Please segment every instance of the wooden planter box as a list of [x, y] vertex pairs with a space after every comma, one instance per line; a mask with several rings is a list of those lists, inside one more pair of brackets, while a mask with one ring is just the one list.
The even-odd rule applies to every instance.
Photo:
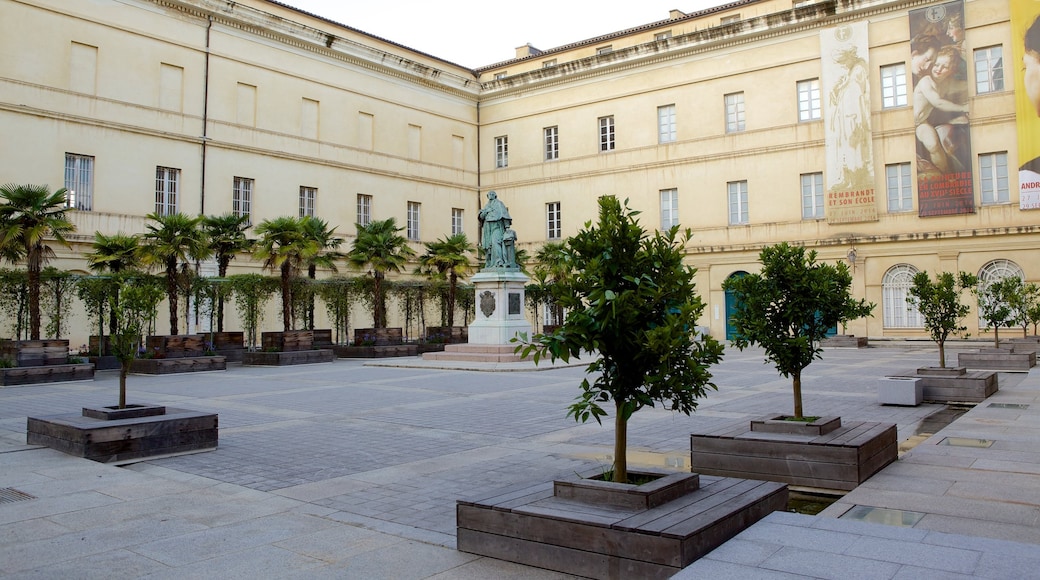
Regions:
[[268, 352], [272, 352], [276, 351], [285, 352], [308, 351], [313, 349], [314, 345], [314, 336], [313, 331], [305, 330], [298, 330], [296, 331], [266, 332], [262, 332], [261, 336], [262, 350]]
[[110, 336], [104, 336], [104, 338], [100, 345], [103, 350], [99, 350], [99, 335], [90, 335], [88, 338], [88, 350], [93, 353], [97, 353], [101, 356], [108, 356], [112, 355], [110, 339]]
[[868, 341], [867, 337], [857, 337], [853, 335], [836, 335], [828, 337], [821, 341], [820, 346], [832, 348], [863, 348], [868, 346]]
[[[344, 358], [377, 358], [400, 357], [417, 356], [419, 352], [419, 345], [411, 344], [406, 345], [384, 346], [352, 346], [338, 345], [333, 347], [333, 351], [337, 357]], [[439, 346], [442, 351], [445, 345], [428, 345], [431, 346]]]
[[14, 361], [18, 367], [25, 367], [59, 365], [68, 364], [69, 343], [68, 339], [54, 339], [52, 340], [25, 340], [21, 341], [9, 340], [0, 340], [0, 357]]
[[149, 457], [177, 455], [211, 450], [217, 448], [218, 434], [218, 415], [188, 410], [149, 406], [131, 406], [122, 410], [111, 408], [92, 409], [84, 408], [82, 414], [56, 415], [27, 419], [27, 443], [31, 445], [43, 445], [72, 455], [106, 463], [116, 462], [125, 463]]
[[131, 363], [130, 372], [145, 374], [169, 374], [208, 371], [226, 370], [226, 358], [222, 356], [198, 356], [196, 357], [186, 357], [162, 359], [136, 359]]
[[94, 376], [94, 365], [87, 363], [72, 364], [72, 363], [55, 365], [6, 368], [0, 368], [0, 385], [7, 386], [82, 380], [92, 380]]
[[113, 355], [105, 355], [101, 356], [91, 356], [86, 358], [94, 367], [95, 371], [110, 370], [120, 369], [121, 365], [117, 357]]
[[154, 356], [168, 359], [186, 357], [200, 357], [204, 354], [208, 341], [208, 335], [159, 335], [146, 337], [145, 349]]
[[313, 334], [313, 346], [319, 348], [331, 348], [334, 344], [333, 342], [332, 329], [315, 329], [311, 331]]
[[279, 366], [305, 364], [333, 362], [336, 356], [332, 349], [313, 349], [302, 351], [260, 352], [244, 352], [242, 360], [243, 365], [252, 366]]
[[[741, 421], [718, 429], [691, 434], [691, 465], [697, 472], [721, 476], [754, 478], [822, 489], [851, 490], [897, 458], [897, 435], [895, 423], [846, 422], [823, 434], [819, 434], [819, 426], [808, 425], [804, 434], [755, 431], [747, 422]], [[774, 423], [777, 418], [770, 416], [761, 421]], [[829, 423], [833, 418], [820, 418], [819, 424]]]
[[426, 342], [431, 344], [435, 343], [452, 344], [457, 344], [468, 343], [468, 327], [464, 326], [426, 326]]
[[915, 370], [892, 376], [918, 378], [922, 387], [922, 396], [924, 401], [942, 403], [978, 403], [983, 401], [998, 390], [998, 372], [984, 370], [970, 371], [962, 367], [923, 367]]
[[457, 544], [458, 550], [585, 577], [661, 579], [670, 577], [776, 509], [785, 509], [788, 497], [787, 486], [776, 483], [674, 473], [640, 487], [579, 478], [502, 490], [480, 499], [457, 502]]
[[1013, 348], [983, 349], [977, 352], [964, 352], [958, 353], [958, 366], [974, 369], [1016, 371], [1027, 371], [1036, 365], [1036, 354], [1035, 349], [1029, 349], [1025, 352], [1020, 352]]
[[220, 350], [244, 349], [244, 332], [238, 331], [226, 331], [224, 332], [214, 332], [210, 334], [203, 335], [211, 338], [214, 348]]
[[[355, 329], [353, 345], [360, 346], [381, 346], [398, 345], [403, 344], [403, 329], [398, 326], [393, 328], [359, 328]], [[372, 342], [375, 344], [370, 345], [362, 344], [366, 342]]]

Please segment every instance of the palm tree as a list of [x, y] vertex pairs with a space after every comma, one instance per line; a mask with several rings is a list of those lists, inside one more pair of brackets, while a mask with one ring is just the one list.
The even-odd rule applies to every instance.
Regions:
[[[88, 267], [95, 272], [102, 273], [107, 272], [115, 274], [136, 269], [140, 256], [139, 235], [126, 235], [121, 232], [110, 236], [95, 231], [95, 239], [92, 245], [93, 251], [86, 255]], [[115, 334], [117, 323], [117, 313], [114, 308], [110, 313], [110, 334]], [[119, 285], [114, 287], [112, 299], [114, 304], [118, 307], [119, 301]], [[103, 337], [99, 336], [99, 348], [103, 349]]]
[[279, 270], [281, 279], [283, 330], [287, 332], [291, 330], [292, 293], [291, 287], [292, 278], [302, 265], [316, 256], [320, 250], [319, 243], [306, 234], [311, 225], [304, 223], [312, 218], [279, 217], [272, 220], [264, 220], [254, 229], [259, 238], [253, 255], [264, 262], [264, 267], [272, 271]]
[[395, 217], [380, 221], [374, 221], [365, 226], [356, 223], [357, 235], [352, 249], [347, 255], [348, 262], [358, 270], [370, 269], [374, 279], [373, 300], [374, 328], [386, 328], [386, 314], [385, 295], [382, 283], [387, 272], [400, 272], [402, 268], [415, 253], [407, 244], [407, 240], [397, 233], [404, 228], [397, 227]]
[[39, 340], [41, 323], [40, 298], [41, 272], [44, 264], [54, 255], [52, 249], [43, 242], [49, 237], [69, 248], [65, 235], [75, 231], [75, 226], [66, 218], [66, 189], [62, 188], [51, 193], [48, 186], [8, 184], [0, 187], [0, 198], [6, 203], [0, 205], [0, 254], [11, 261], [19, 261], [24, 258], [27, 264], [27, 275], [30, 318], [30, 340]]
[[448, 278], [447, 323], [449, 327], [454, 326], [454, 319], [456, 291], [459, 278], [463, 278], [468, 274], [471, 264], [467, 254], [475, 251], [475, 246], [470, 243], [465, 233], [460, 233], [436, 241], [425, 243], [426, 253], [419, 257], [419, 266], [415, 272], [419, 274], [425, 274], [431, 278], [435, 276], [441, 279]]
[[[318, 253], [306, 261], [307, 265], [307, 275], [310, 280], [315, 280], [317, 267], [327, 268], [333, 272], [337, 272], [336, 261], [345, 257], [338, 250], [344, 240], [335, 236], [335, 228], [329, 229], [329, 224], [324, 220], [312, 217], [303, 221], [305, 233], [309, 238], [318, 244], [319, 249]], [[307, 323], [309, 331], [314, 329], [314, 297], [312, 292], [309, 298], [307, 310]]]
[[559, 325], [563, 324], [563, 308], [553, 295], [553, 290], [565, 279], [573, 272], [569, 261], [568, 263], [565, 243], [549, 242], [540, 247], [535, 256], [536, 264], [534, 268], [536, 278], [543, 280], [546, 292], [546, 297], [552, 309], [553, 325]]
[[[217, 263], [219, 278], [226, 279], [229, 263], [241, 252], [247, 252], [252, 249], [254, 242], [246, 237], [246, 230], [249, 226], [249, 214], [237, 215], [230, 213], [226, 213], [218, 216], [206, 216], [202, 221], [202, 226], [209, 239], [209, 243]], [[217, 319], [217, 332], [223, 332], [224, 310], [224, 292], [218, 292]]]
[[143, 255], [147, 264], [161, 264], [165, 271], [167, 297], [169, 305], [171, 335], [178, 335], [178, 296], [179, 286], [178, 269], [179, 265], [186, 273], [189, 261], [207, 259], [211, 253], [205, 233], [200, 227], [202, 216], [191, 217], [180, 212], [168, 215], [148, 214], [147, 218], [156, 223], [147, 225], [147, 231], [143, 236], [145, 243]]

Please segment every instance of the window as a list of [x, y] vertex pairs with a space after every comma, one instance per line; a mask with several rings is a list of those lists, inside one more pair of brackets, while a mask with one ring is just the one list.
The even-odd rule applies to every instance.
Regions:
[[254, 180], [249, 178], [234, 177], [233, 181], [232, 204], [232, 214], [239, 217], [247, 217], [247, 224], [251, 224], [249, 218], [251, 211], [251, 206], [252, 194], [254, 186]]
[[723, 25], [735, 23], [740, 21], [740, 16], [741, 15], [737, 14], [726, 16], [721, 18], [720, 23]]
[[658, 107], [659, 139], [659, 143], [668, 143], [676, 141], [677, 136], [676, 123], [676, 113], [674, 104]]
[[904, 212], [913, 210], [912, 200], [911, 163], [906, 163], [886, 165], [886, 175], [888, 206], [888, 212]]
[[496, 168], [503, 168], [508, 166], [508, 137], [506, 136], [495, 137], [495, 152]]
[[545, 161], [554, 160], [559, 159], [558, 126], [544, 128]]
[[551, 68], [556, 66], [557, 64], [557, 60], [555, 59], [549, 59], [551, 60], [543, 61], [542, 66], [544, 68]]
[[655, 33], [654, 38], [655, 41], [659, 41], [666, 40], [672, 37], [672, 30]]
[[677, 188], [660, 190], [661, 220], [661, 229], [666, 230], [674, 226], [679, 225]]
[[615, 147], [615, 128], [613, 116], [598, 118], [599, 130], [599, 149], [601, 152], [612, 151]]
[[1007, 152], [1000, 152], [979, 155], [980, 183], [983, 204], [1009, 203], [1009, 193], [1007, 159]]
[[508, 72], [504, 71], [503, 72], [499, 72], [494, 75], [494, 79], [496, 80], [500, 80], [506, 78]]
[[812, 79], [797, 82], [797, 86], [799, 121], [803, 122], [817, 120], [821, 119], [821, 105], [819, 79]]
[[561, 206], [560, 202], [552, 202], [546, 204], [547, 228], [547, 239], [553, 240], [560, 239], [562, 234], [561, 213]]
[[728, 182], [729, 220], [729, 225], [745, 225], [749, 223], [747, 181], [740, 181], [738, 182]]
[[318, 188], [301, 186], [299, 189], [299, 217], [315, 217], [315, 209], [317, 189]]
[[156, 166], [156, 173], [155, 204], [155, 213], [161, 216], [171, 215], [177, 213], [178, 203], [179, 181], [180, 171], [179, 169]]
[[904, 62], [881, 67], [882, 96], [883, 108], [891, 108], [905, 106], [907, 105], [907, 86]]
[[599, 55], [603, 55], [611, 53], [613, 50], [611, 45], [607, 45], [607, 46], [600, 47], [596, 49], [596, 54]]
[[822, 219], [824, 216], [824, 204], [823, 173], [801, 174], [802, 216], [803, 219]]
[[357, 214], [356, 223], [363, 226], [368, 226], [371, 222], [371, 216], [372, 196], [364, 194], [357, 194]]
[[67, 191], [66, 203], [67, 207], [87, 211], [92, 210], [92, 201], [94, 157], [89, 156], [66, 153], [65, 158], [65, 172], [64, 187]]
[[452, 235], [464, 234], [464, 210], [459, 208], [452, 208], [451, 221], [451, 231]]
[[744, 95], [742, 92], [725, 95], [726, 132], [738, 132], [745, 130], [745, 118]]
[[409, 240], [414, 241], [420, 240], [420, 212], [421, 204], [417, 202], [413, 202], [409, 201], [407, 205], [407, 236]]
[[[978, 290], [984, 290], [990, 283], [1009, 278], [1016, 277], [1025, 282], [1024, 272], [1020, 266], [1014, 262], [1006, 259], [997, 259], [989, 262], [981, 268], [978, 274]], [[988, 322], [980, 316], [978, 324], [980, 329], [988, 326]], [[979, 295], [980, 300], [985, 300], [986, 292]]]
[[883, 324], [885, 328], [919, 328], [923, 326], [922, 318], [916, 304], [912, 304], [907, 301], [910, 289], [913, 285], [913, 278], [919, 272], [916, 268], [907, 264], [901, 264], [893, 267], [886, 272], [882, 280], [883, 298]]
[[981, 94], [1000, 91], [1004, 91], [1004, 84], [1001, 46], [994, 46], [974, 50], [974, 59], [977, 94]]

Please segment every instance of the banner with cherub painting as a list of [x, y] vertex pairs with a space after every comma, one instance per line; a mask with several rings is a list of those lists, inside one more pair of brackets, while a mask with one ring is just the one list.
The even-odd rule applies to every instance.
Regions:
[[962, 0], [909, 11], [910, 33], [912, 97], [916, 136], [919, 215], [923, 217], [975, 213], [975, 205], [970, 144], [968, 68], [964, 44], [964, 10]]
[[828, 223], [844, 223], [874, 221], [878, 220], [873, 168], [871, 119], [867, 24], [865, 21], [822, 30], [820, 35], [822, 60], [821, 90], [825, 133], [825, 218]]
[[1010, 3], [1011, 11], [1011, 37], [1013, 61], [1010, 65], [1005, 62], [1005, 70], [1015, 70], [1015, 97], [1017, 121], [1020, 209], [1040, 209], [1040, 0], [1014, 0]]

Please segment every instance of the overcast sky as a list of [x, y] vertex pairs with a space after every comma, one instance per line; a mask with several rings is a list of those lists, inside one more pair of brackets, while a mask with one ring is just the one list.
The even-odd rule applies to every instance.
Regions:
[[671, 8], [688, 13], [725, 3], [719, 0], [527, 0], [520, 2], [499, 3], [488, 0], [280, 0], [281, 2], [460, 65], [475, 68], [511, 59], [515, 54], [515, 48], [528, 43], [543, 50], [668, 18]]

